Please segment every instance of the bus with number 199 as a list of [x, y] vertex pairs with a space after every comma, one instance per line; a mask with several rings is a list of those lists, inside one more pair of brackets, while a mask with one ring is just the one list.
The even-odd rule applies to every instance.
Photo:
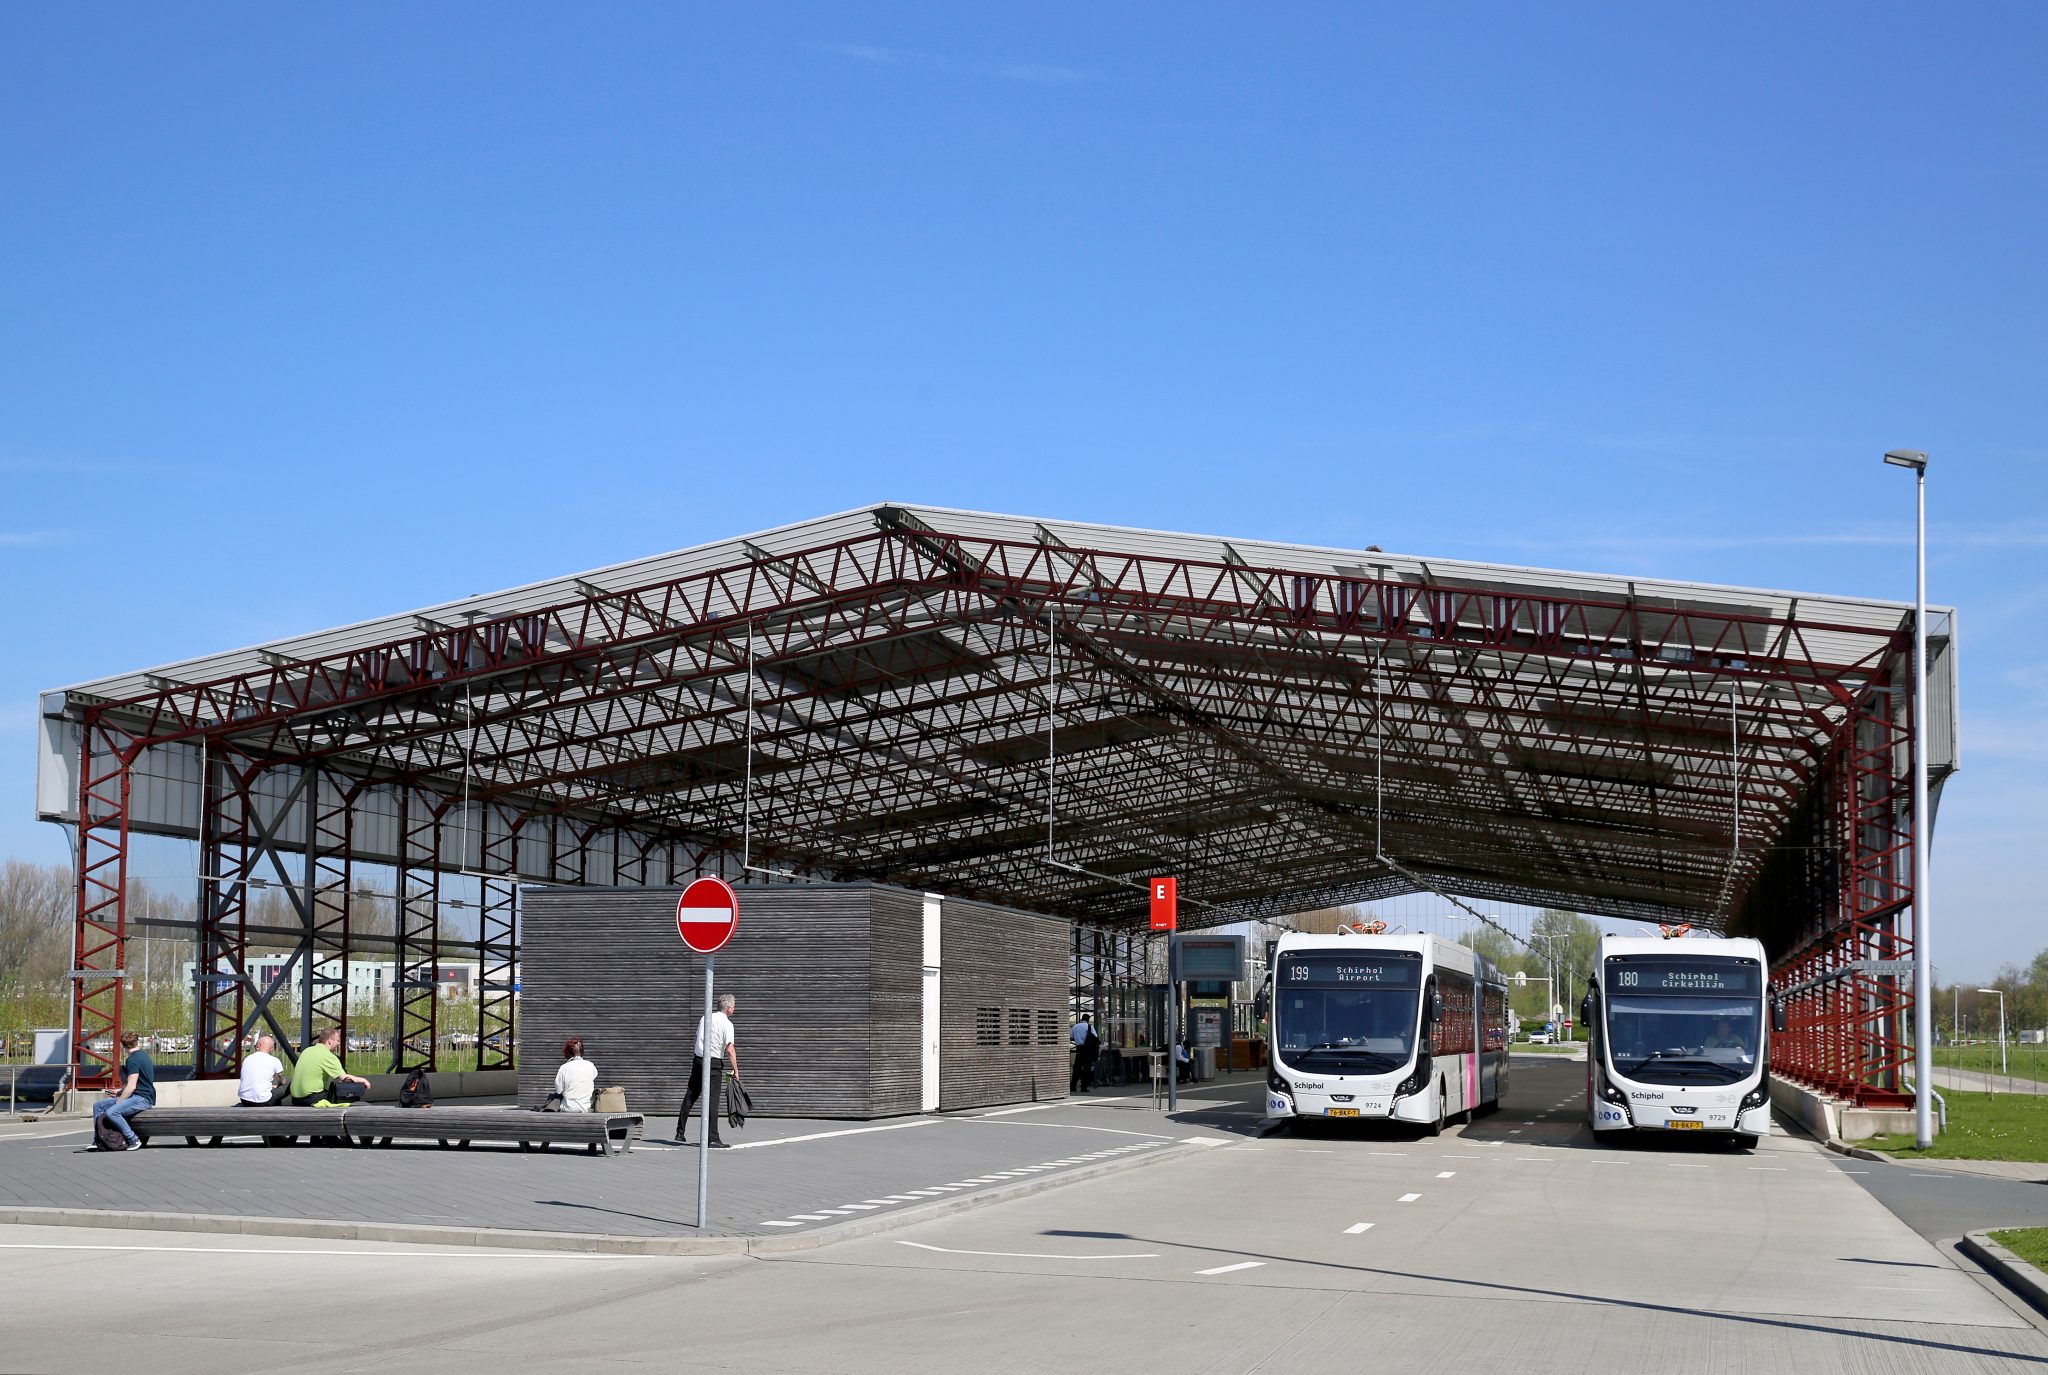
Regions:
[[1429, 935], [1347, 934], [1329, 936], [1290, 934], [1276, 942], [1267, 992], [1271, 1057], [1266, 1100], [1267, 1120], [1384, 1120], [1410, 1124], [1435, 1134], [1452, 1118], [1470, 1119], [1497, 1107], [1508, 1083], [1508, 985], [1497, 968], [1469, 948]]

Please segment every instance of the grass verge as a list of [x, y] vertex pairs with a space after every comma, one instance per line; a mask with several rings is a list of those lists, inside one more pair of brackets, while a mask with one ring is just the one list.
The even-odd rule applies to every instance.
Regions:
[[1992, 1239], [2017, 1255], [2021, 1259], [2043, 1270], [2048, 1270], [2048, 1228], [2026, 1228], [2001, 1231], [1990, 1233]]
[[1964, 1046], [1936, 1047], [1933, 1060], [1938, 1067], [1975, 1071], [2002, 1078], [2008, 1075], [2013, 1079], [2048, 1082], [2048, 1047], [2011, 1045], [2007, 1048], [2006, 1068], [2001, 1070], [1999, 1047], [1994, 1044], [1973, 1044]]
[[1916, 1151], [1911, 1133], [1886, 1134], [1856, 1144], [1896, 1154], [1903, 1159], [1970, 1159], [2048, 1162], [2048, 1096], [1943, 1091], [1948, 1105], [1949, 1128], [1938, 1135], [1932, 1148]]

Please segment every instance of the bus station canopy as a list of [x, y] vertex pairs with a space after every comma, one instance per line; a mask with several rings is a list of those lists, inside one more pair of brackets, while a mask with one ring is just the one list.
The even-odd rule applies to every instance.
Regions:
[[[1178, 875], [1186, 926], [1263, 916], [1417, 890], [1725, 927], [1737, 921], [1800, 818], [1822, 806], [1827, 761], [1857, 749], [1859, 722], [1900, 720], [1910, 687], [1910, 605], [972, 513], [890, 503], [363, 623], [81, 684], [44, 696], [43, 815], [73, 822], [95, 772], [78, 741], [96, 733], [136, 752], [194, 751], [337, 778], [362, 795], [405, 789], [467, 818], [493, 809], [692, 857], [697, 869], [881, 880], [1105, 924], [1142, 921], [1144, 878]], [[1952, 615], [1931, 615], [1930, 759], [1939, 778], [1955, 765]], [[134, 831], [194, 832], [172, 769], [125, 804]], [[1885, 735], [1883, 770], [1896, 776], [1905, 758]], [[474, 849], [442, 863], [486, 863]]]

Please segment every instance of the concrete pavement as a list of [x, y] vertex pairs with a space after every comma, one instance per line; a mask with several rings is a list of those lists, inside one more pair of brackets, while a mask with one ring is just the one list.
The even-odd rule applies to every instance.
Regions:
[[388, 1225], [646, 1238], [784, 1237], [1020, 1186], [1020, 1182], [1100, 1169], [1109, 1162], [1169, 1151], [1194, 1134], [1247, 1134], [1257, 1127], [1258, 1110], [1192, 1087], [1174, 1121], [1151, 1110], [1147, 1092], [1115, 1091], [1046, 1103], [874, 1122], [754, 1119], [743, 1132], [726, 1133], [736, 1148], [714, 1154], [711, 1224], [695, 1228], [696, 1152], [663, 1143], [669, 1121], [651, 1122], [656, 1139], [621, 1157], [597, 1158], [576, 1151], [527, 1154], [510, 1147], [444, 1151], [430, 1144], [371, 1149], [264, 1147], [255, 1140], [197, 1149], [170, 1142], [112, 1156], [88, 1151], [89, 1130], [74, 1123], [0, 1140], [0, 1207], [176, 1215], [184, 1226], [203, 1226], [206, 1218]]
[[[769, 1258], [596, 1258], [294, 1242], [0, 1229], [0, 1275], [19, 1314], [66, 1311], [82, 1290], [120, 1295], [122, 1326], [82, 1343], [71, 1324], [18, 1325], [0, 1334], [0, 1348], [18, 1368], [58, 1371], [110, 1369], [144, 1353], [160, 1375], [278, 1370], [581, 1371], [600, 1365], [746, 1371], [1177, 1371], [1468, 1370], [1491, 1362], [1519, 1371], [2007, 1372], [2048, 1367], [2048, 1335], [1888, 1212], [1860, 1185], [1886, 1164], [1839, 1159], [1798, 1138], [1774, 1137], [1752, 1156], [1687, 1140], [1595, 1147], [1573, 1120], [1583, 1069], [1517, 1063], [1509, 1110], [1433, 1141], [1372, 1129], [1235, 1140], [1161, 1164], [814, 1251]], [[84, 1244], [154, 1247], [170, 1242], [182, 1251], [39, 1249]]]

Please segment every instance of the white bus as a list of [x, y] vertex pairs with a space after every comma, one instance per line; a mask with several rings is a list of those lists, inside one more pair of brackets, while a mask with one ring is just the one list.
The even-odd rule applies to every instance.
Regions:
[[1507, 982], [1497, 969], [1469, 949], [1429, 935], [1341, 935], [1329, 936], [1287, 935], [1278, 941], [1268, 981], [1269, 1048], [1267, 1119], [1383, 1119], [1421, 1126], [1436, 1134], [1452, 1116], [1466, 1120], [1497, 1107], [1507, 1085], [1509, 1021]]
[[1610, 1139], [1633, 1130], [1685, 1131], [1724, 1135], [1746, 1150], [1770, 1132], [1767, 1059], [1768, 970], [1763, 946], [1754, 939], [1687, 937], [1668, 939], [1610, 936], [1602, 938], [1596, 976], [1581, 1005], [1581, 1016], [1593, 1034], [1588, 1054], [1587, 1109], [1592, 1129]]

